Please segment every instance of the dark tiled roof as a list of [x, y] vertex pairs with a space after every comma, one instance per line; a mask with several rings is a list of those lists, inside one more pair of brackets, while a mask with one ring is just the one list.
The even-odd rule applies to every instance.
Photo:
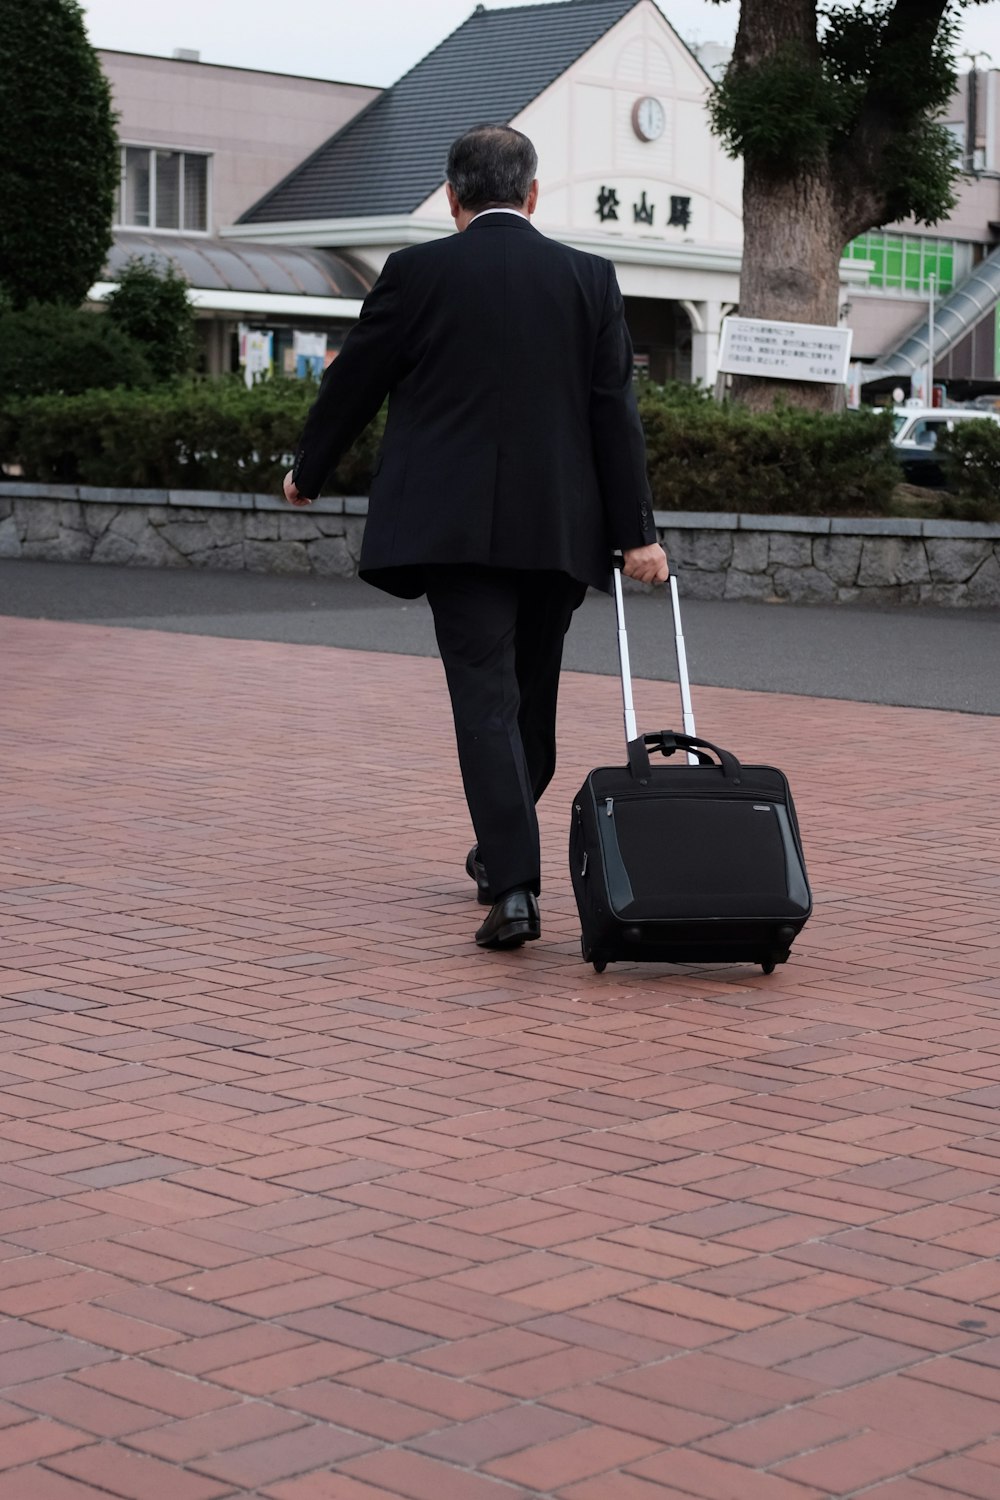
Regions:
[[443, 183], [448, 146], [464, 130], [479, 122], [508, 123], [638, 4], [640, 0], [563, 0], [551, 3], [487, 10], [479, 6], [466, 22], [400, 80], [368, 106], [240, 218], [244, 224], [410, 213]]

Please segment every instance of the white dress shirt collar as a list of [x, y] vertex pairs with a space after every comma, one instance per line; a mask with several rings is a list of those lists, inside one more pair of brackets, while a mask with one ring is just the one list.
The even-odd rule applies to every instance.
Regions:
[[530, 222], [527, 215], [517, 208], [495, 207], [480, 211], [470, 220], [470, 224], [474, 222], [479, 218], [491, 213], [507, 213], [514, 214]]

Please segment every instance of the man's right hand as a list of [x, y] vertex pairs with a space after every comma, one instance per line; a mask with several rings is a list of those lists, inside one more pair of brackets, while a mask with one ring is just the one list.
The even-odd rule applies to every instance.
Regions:
[[657, 584], [666, 582], [669, 576], [669, 566], [666, 552], [658, 542], [637, 548], [626, 550], [623, 554], [624, 559], [623, 570], [624, 575], [639, 582]]
[[310, 498], [302, 495], [295, 484], [292, 476], [294, 472], [290, 470], [286, 475], [283, 482], [283, 492], [285, 500], [292, 505], [299, 507], [309, 506], [312, 502]]

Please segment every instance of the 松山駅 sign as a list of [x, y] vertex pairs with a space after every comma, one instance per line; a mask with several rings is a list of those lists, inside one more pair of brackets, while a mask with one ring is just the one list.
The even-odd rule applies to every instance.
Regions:
[[830, 384], [844, 384], [847, 379], [850, 358], [852, 331], [848, 328], [729, 316], [723, 321], [719, 366], [720, 372], [794, 381], [809, 381]]

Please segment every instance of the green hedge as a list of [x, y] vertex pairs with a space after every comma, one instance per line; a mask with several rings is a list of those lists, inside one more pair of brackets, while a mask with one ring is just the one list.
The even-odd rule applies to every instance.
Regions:
[[[248, 390], [237, 377], [186, 382], [148, 390], [93, 391], [72, 397], [50, 396], [21, 401], [0, 415], [0, 454], [7, 463], [18, 463], [27, 479], [108, 486], [271, 492], [278, 490], [316, 389], [311, 383], [277, 378]], [[886, 514], [900, 474], [889, 447], [889, 417], [869, 413], [819, 414], [787, 409], [761, 414], [716, 404], [704, 391], [688, 386], [642, 386], [638, 398], [646, 434], [654, 503], [657, 509], [806, 514]], [[365, 495], [384, 420], [381, 415], [340, 463], [330, 491]]]
[[56, 304], [33, 304], [21, 310], [0, 310], [0, 390], [4, 404], [15, 398], [54, 393], [73, 396], [96, 388], [148, 387], [154, 384], [154, 373], [143, 347], [102, 314]]
[[[47, 396], [16, 402], [0, 412], [0, 454], [8, 465], [17, 463], [28, 480], [119, 487], [199, 489], [262, 493], [279, 491], [317, 389], [313, 382], [284, 379], [262, 382], [249, 390], [239, 377], [180, 382], [147, 390], [94, 390], [73, 397]], [[341, 493], [366, 494], [384, 419], [381, 414], [341, 461], [333, 487]]]
[[670, 388], [647, 387], [640, 391], [639, 404], [647, 439], [650, 477], [655, 507], [662, 510], [729, 511], [768, 514], [884, 514], [901, 476], [890, 446], [891, 420], [886, 414], [867, 411], [826, 414], [787, 408], [756, 414], [736, 405], [722, 405], [686, 386], [686, 399]]
[[990, 520], [1000, 518], [1000, 424], [981, 419], [957, 423], [952, 431], [943, 431], [939, 436], [936, 451], [942, 458], [946, 484], [956, 497], [950, 509], [963, 518]]

